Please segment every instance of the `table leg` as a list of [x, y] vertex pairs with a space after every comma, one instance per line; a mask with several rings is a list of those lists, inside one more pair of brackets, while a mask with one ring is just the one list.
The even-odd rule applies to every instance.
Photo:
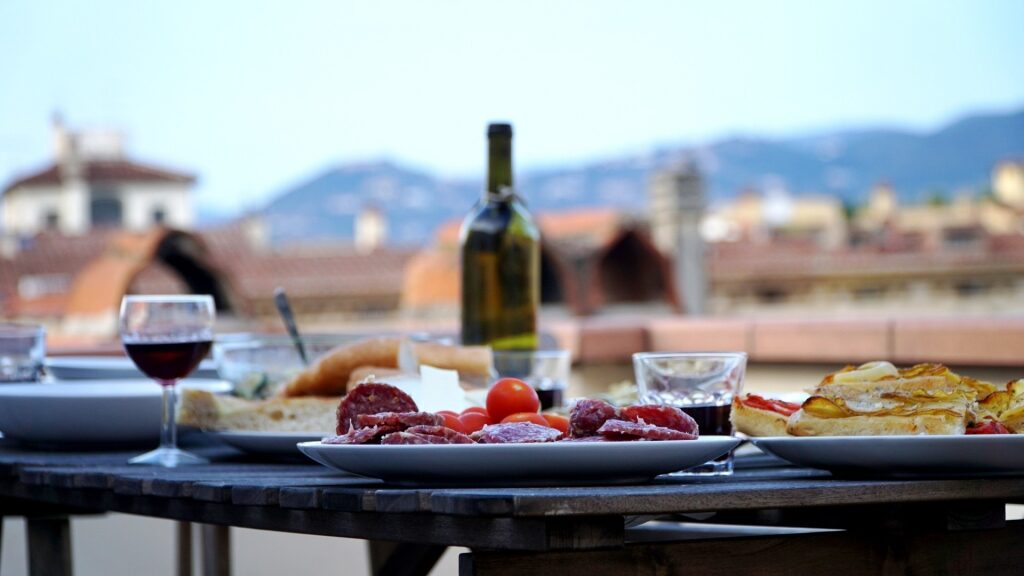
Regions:
[[202, 554], [203, 576], [231, 576], [231, 561], [230, 530], [228, 526], [203, 524], [201, 528], [202, 540]]
[[193, 568], [192, 523], [188, 522], [176, 522], [177, 533], [176, 537], [177, 545], [176, 572], [177, 576], [192, 576]]
[[43, 517], [26, 517], [26, 524], [29, 572], [34, 576], [70, 576], [72, 572], [71, 539], [69, 520], [67, 516], [47, 516]]
[[371, 572], [372, 576], [426, 576], [436, 564], [445, 551], [446, 546], [436, 545], [414, 544], [379, 541], [368, 541], [368, 548]]

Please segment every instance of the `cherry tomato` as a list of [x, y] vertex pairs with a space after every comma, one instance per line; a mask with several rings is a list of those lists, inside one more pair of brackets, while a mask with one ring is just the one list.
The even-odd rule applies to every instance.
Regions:
[[504, 378], [497, 381], [489, 390], [486, 401], [487, 410], [492, 422], [499, 422], [507, 416], [521, 412], [539, 412], [540, 402], [536, 392], [529, 384], [514, 378]]
[[459, 416], [453, 412], [449, 411], [441, 411], [436, 413], [439, 416], [443, 417], [444, 421], [443, 425], [446, 427], [461, 433], [466, 433], [465, 428], [461, 421]]
[[557, 414], [541, 414], [542, 417], [546, 419], [547, 425], [558, 430], [564, 434], [568, 435], [569, 422], [569, 418], [563, 415]]
[[459, 418], [459, 420], [464, 429], [464, 433], [468, 434], [479, 430], [489, 423], [489, 419], [487, 415], [475, 411], [471, 412], [466, 411]]
[[477, 413], [485, 415], [488, 415], [487, 409], [483, 407], [474, 406], [465, 409], [461, 414], [462, 415], [469, 413]]
[[547, 427], [551, 427], [544, 416], [535, 412], [519, 412], [505, 417], [501, 421], [501, 423], [528, 422]]

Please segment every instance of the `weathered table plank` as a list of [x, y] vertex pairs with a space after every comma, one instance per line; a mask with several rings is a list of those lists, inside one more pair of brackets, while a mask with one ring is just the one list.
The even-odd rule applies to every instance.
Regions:
[[635, 544], [615, 549], [580, 551], [562, 551], [533, 554], [514, 552], [475, 552], [460, 556], [460, 576], [496, 576], [528, 574], [559, 576], [570, 573], [584, 573], [590, 576], [639, 576], [648, 574], [722, 576], [802, 576], [818, 574], [837, 576], [929, 574], [985, 575], [1018, 573], [1024, 562], [1024, 549], [1019, 544], [1024, 535], [1024, 526], [1019, 522], [1000, 530], [945, 531], [935, 530], [885, 530], [816, 533], [812, 534]]

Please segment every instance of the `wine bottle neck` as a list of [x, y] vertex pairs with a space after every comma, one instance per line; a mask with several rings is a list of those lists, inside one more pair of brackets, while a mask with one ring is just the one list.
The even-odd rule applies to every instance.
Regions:
[[512, 155], [512, 134], [489, 134], [488, 159], [488, 171], [487, 184], [485, 192], [488, 197], [511, 197], [513, 188]]

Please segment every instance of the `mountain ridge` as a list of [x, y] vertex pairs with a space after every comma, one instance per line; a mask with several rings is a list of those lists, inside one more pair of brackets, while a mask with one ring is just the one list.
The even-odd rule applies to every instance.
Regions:
[[[607, 205], [631, 212], [645, 211], [649, 178], [657, 171], [684, 160], [694, 160], [703, 171], [710, 202], [724, 202], [746, 188], [782, 187], [795, 196], [814, 194], [834, 195], [853, 205], [864, 201], [870, 188], [880, 180], [892, 184], [902, 202], [915, 203], [937, 194], [948, 195], [963, 189], [978, 191], [987, 188], [993, 165], [1006, 158], [1024, 156], [1024, 108], [1009, 111], [965, 114], [933, 130], [913, 130], [879, 126], [783, 137], [736, 134], [706, 142], [681, 145], [663, 145], [644, 153], [626, 154], [568, 166], [551, 166], [518, 173], [517, 186], [535, 212]], [[266, 218], [275, 244], [330, 239], [352, 239], [356, 214], [365, 207], [373, 206], [385, 212], [389, 225], [389, 243], [407, 245], [427, 243], [440, 223], [464, 215], [479, 196], [482, 178], [448, 178], [386, 158], [327, 166], [283, 190], [260, 211]]]

